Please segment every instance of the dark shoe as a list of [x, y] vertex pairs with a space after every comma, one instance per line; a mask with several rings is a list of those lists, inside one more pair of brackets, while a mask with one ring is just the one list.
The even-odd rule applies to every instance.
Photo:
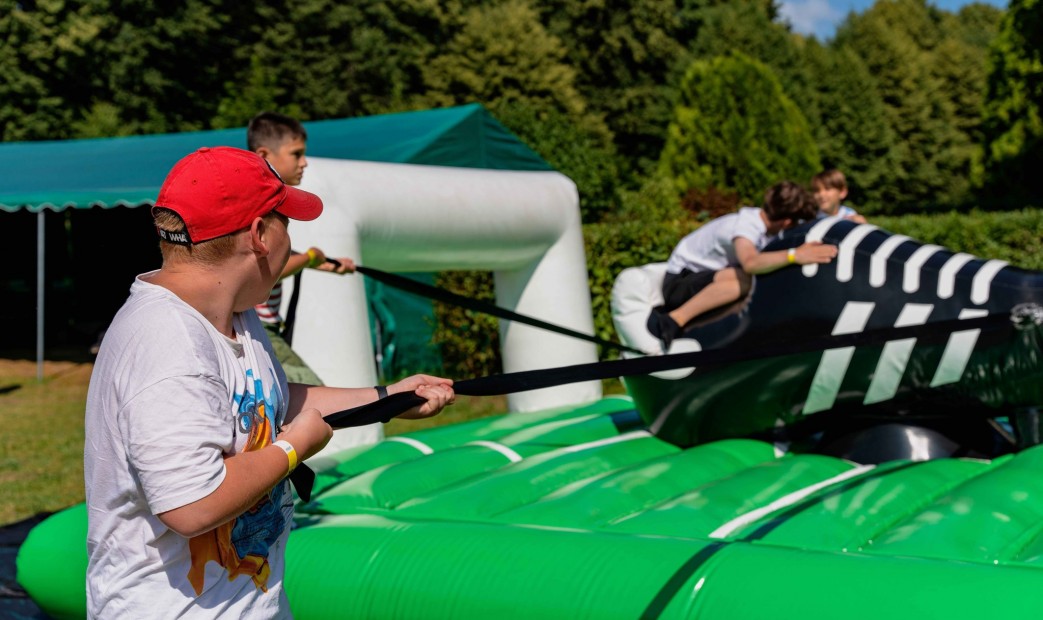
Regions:
[[647, 323], [647, 328], [651, 334], [659, 338], [662, 343], [664, 353], [668, 351], [673, 340], [682, 334], [682, 329], [668, 314], [657, 309], [653, 309], [649, 316]]

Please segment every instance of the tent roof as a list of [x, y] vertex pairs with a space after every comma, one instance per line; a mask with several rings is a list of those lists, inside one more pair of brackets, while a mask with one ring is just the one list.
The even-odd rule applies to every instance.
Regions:
[[[78, 208], [147, 205], [154, 200], [168, 171], [180, 158], [202, 146], [246, 146], [246, 129], [233, 129], [128, 137], [56, 141], [0, 143], [0, 211]], [[304, 122], [308, 135], [308, 155], [329, 158], [503, 170], [552, 170], [550, 166], [476, 103], [458, 107], [357, 118]]]

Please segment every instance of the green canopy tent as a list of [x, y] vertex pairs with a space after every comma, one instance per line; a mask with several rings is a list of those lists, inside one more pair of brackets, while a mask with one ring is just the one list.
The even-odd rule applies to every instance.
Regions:
[[[245, 128], [144, 136], [80, 140], [7, 143], [0, 144], [0, 166], [6, 172], [0, 179], [0, 210], [11, 213], [25, 211], [37, 214], [36, 257], [36, 356], [42, 370], [44, 340], [45, 244], [45, 211], [144, 206], [153, 202], [167, 172], [180, 157], [202, 146], [246, 146]], [[328, 158], [500, 170], [549, 171], [553, 168], [476, 103], [459, 107], [358, 118], [306, 122], [309, 155]], [[95, 247], [109, 247], [122, 242], [117, 230], [92, 232]], [[26, 264], [5, 263], [0, 283], [11, 283]]]

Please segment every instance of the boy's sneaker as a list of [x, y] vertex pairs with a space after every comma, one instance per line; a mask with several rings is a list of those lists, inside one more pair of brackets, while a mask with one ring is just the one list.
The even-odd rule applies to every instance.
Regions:
[[649, 316], [646, 326], [650, 333], [662, 341], [662, 349], [665, 354], [668, 351], [673, 340], [682, 334], [682, 328], [666, 313], [657, 308], [652, 310]]

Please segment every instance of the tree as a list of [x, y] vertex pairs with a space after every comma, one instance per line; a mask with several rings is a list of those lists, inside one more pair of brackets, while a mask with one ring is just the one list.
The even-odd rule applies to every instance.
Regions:
[[863, 14], [850, 16], [838, 31], [834, 44], [836, 49], [848, 50], [863, 60], [884, 103], [888, 123], [895, 136], [895, 152], [897, 156], [897, 175], [893, 181], [895, 201], [891, 208], [903, 211], [962, 206], [971, 199], [970, 175], [973, 158], [972, 140], [967, 125], [961, 126], [958, 114], [957, 95], [948, 90], [952, 80], [960, 80], [962, 68], [947, 65], [947, 55], [957, 54], [956, 64], [974, 62], [974, 55], [950, 39], [947, 29], [946, 13], [926, 4], [925, 0], [879, 0]]
[[599, 119], [585, 115], [586, 102], [575, 87], [576, 71], [564, 61], [566, 51], [560, 40], [545, 30], [532, 6], [525, 0], [507, 0], [503, 3], [478, 6], [468, 10], [462, 16], [459, 30], [422, 69], [425, 91], [420, 98], [426, 105], [443, 106], [479, 101], [492, 108], [508, 103], [524, 102], [546, 110], [556, 110], [593, 130], [599, 123]]
[[423, 69], [448, 39], [462, 9], [459, 2], [432, 2], [428, 0], [401, 0], [394, 2], [363, 0], [345, 3], [334, 0], [300, 0], [291, 3], [284, 1], [252, 5], [258, 17], [253, 20], [252, 45], [240, 51], [241, 61], [245, 64], [256, 58], [273, 76], [274, 83], [280, 90], [275, 98], [276, 108], [286, 109], [295, 104], [300, 106], [302, 118], [317, 119], [361, 116], [407, 110], [422, 106], [413, 99], [424, 91]]
[[782, 179], [804, 181], [820, 169], [819, 155], [811, 130], [796, 104], [785, 95], [778, 80], [767, 66], [741, 54], [693, 62], [681, 83], [674, 120], [669, 124], [667, 142], [660, 159], [660, 171], [674, 182], [677, 192], [682, 193], [693, 187], [702, 189], [713, 187], [722, 191], [734, 191], [745, 201], [758, 203], [767, 187]]
[[986, 197], [997, 206], [1013, 207], [1028, 204], [1043, 206], [1043, 178], [1039, 175], [1043, 167], [1043, 55], [1039, 43], [1043, 38], [1043, 2], [1039, 0], [1011, 0], [990, 53], [991, 70], [989, 74], [984, 120], [984, 164], [986, 179]]
[[699, 0], [535, 0], [548, 31], [558, 37], [567, 48], [567, 62], [577, 73], [575, 85], [588, 102], [592, 113], [604, 118], [617, 152], [623, 155], [627, 168], [624, 173], [641, 173], [653, 167], [665, 141], [665, 129], [672, 115], [676, 84], [691, 58], [686, 45], [697, 30]]
[[0, 141], [74, 138], [70, 128], [79, 112], [88, 106], [95, 84], [94, 71], [100, 33], [111, 25], [111, 20], [97, 2], [68, 3], [55, 1], [40, 1], [30, 5], [12, 0], [0, 0], [0, 75]]
[[801, 101], [801, 107], [813, 129], [824, 167], [841, 169], [845, 174], [849, 185], [848, 201], [858, 206], [860, 211], [885, 212], [901, 198], [896, 192], [894, 180], [900, 176], [894, 142], [895, 138], [887, 119], [884, 106], [871, 75], [859, 57], [847, 49], [834, 50], [823, 46], [813, 39], [804, 44], [802, 65], [808, 74], [807, 94]]
[[526, 103], [506, 103], [491, 109], [496, 117], [516, 135], [547, 160], [553, 167], [573, 180], [577, 185], [583, 222], [592, 223], [600, 221], [615, 211], [618, 176], [617, 162], [609, 144], [602, 143], [591, 133], [585, 132], [564, 114], [555, 110], [541, 109]]

